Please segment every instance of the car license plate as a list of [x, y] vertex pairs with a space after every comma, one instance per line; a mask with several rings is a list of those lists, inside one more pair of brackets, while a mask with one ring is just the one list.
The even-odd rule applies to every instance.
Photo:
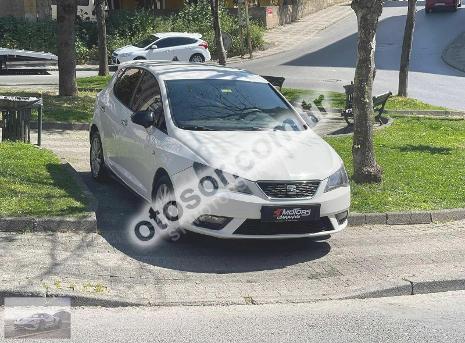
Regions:
[[309, 206], [266, 206], [262, 207], [261, 212], [261, 220], [269, 222], [291, 222], [314, 221], [320, 219], [320, 205], [313, 205]]

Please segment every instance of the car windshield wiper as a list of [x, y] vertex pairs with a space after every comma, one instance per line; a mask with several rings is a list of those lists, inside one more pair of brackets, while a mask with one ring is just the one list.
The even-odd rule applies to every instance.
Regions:
[[188, 130], [205, 131], [216, 131], [213, 128], [199, 125], [184, 125], [179, 127], [182, 129]]

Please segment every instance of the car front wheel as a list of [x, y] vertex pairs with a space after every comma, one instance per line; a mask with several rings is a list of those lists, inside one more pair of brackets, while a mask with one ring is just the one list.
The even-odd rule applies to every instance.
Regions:
[[91, 173], [93, 178], [98, 181], [102, 181], [106, 178], [106, 173], [103, 154], [103, 149], [100, 136], [98, 132], [94, 132], [91, 138], [90, 157], [90, 161]]
[[182, 214], [179, 209], [175, 197], [174, 189], [170, 179], [167, 175], [162, 175], [155, 183], [152, 194], [152, 205], [154, 210], [161, 214], [156, 222], [161, 236], [164, 240], [173, 242], [178, 240], [183, 237], [183, 233], [179, 226], [179, 219]]

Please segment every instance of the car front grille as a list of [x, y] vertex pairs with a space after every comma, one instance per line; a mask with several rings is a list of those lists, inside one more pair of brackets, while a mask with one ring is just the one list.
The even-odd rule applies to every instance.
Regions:
[[291, 182], [258, 182], [258, 185], [268, 198], [285, 199], [306, 198], [310, 198], [314, 196], [317, 191], [321, 181], [295, 181]]
[[307, 222], [263, 222], [260, 220], [252, 219], [248, 219], [233, 233], [239, 235], [289, 235], [318, 233], [328, 231], [333, 231], [334, 229], [328, 217], [323, 217], [318, 220]]

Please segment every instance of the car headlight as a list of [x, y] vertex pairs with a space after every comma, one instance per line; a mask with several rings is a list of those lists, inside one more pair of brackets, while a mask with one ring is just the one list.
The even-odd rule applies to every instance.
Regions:
[[346, 171], [343, 165], [339, 170], [338, 170], [328, 178], [327, 184], [324, 192], [328, 192], [332, 190], [336, 189], [340, 187], [345, 187], [349, 186], [349, 179]]
[[213, 192], [219, 189], [226, 189], [235, 192], [246, 194], [253, 194], [249, 187], [247, 185], [247, 180], [235, 175], [229, 174], [217, 169], [212, 168], [203, 164], [194, 161], [193, 167], [194, 171], [199, 178], [199, 182], [200, 186], [204, 188], [208, 192]]

